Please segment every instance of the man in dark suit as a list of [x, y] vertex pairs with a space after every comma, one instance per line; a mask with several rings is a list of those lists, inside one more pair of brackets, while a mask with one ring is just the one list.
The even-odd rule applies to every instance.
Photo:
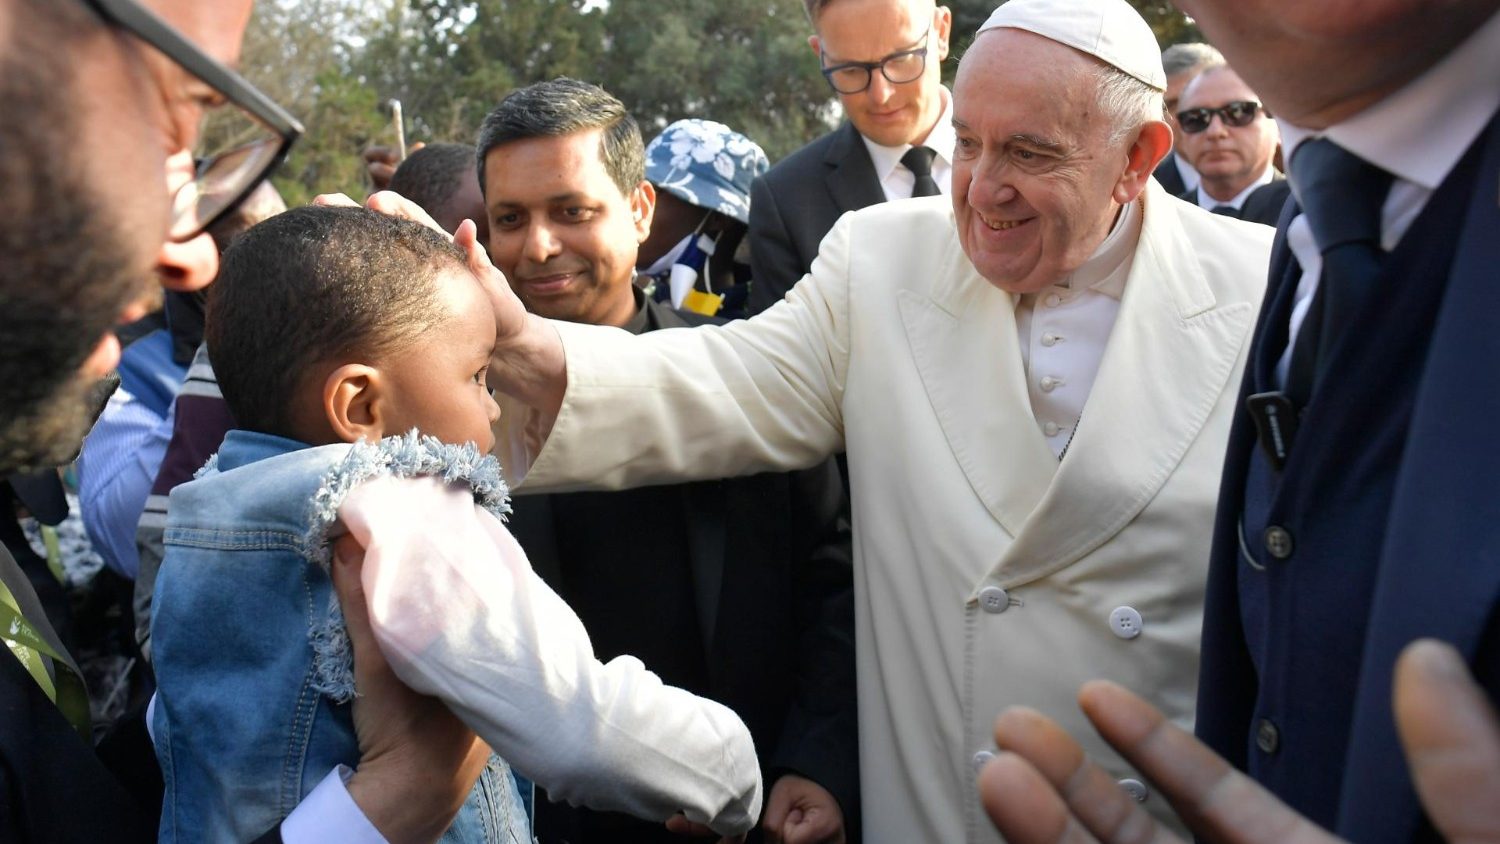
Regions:
[[1274, 226], [1290, 193], [1288, 184], [1272, 164], [1279, 141], [1279, 131], [1254, 92], [1227, 64], [1207, 67], [1184, 89], [1175, 119], [1180, 128], [1178, 149], [1200, 176], [1198, 188], [1181, 193], [1180, 197], [1215, 213]]
[[[193, 157], [202, 112], [214, 102], [247, 103], [249, 85], [229, 72], [250, 14], [250, 0], [209, 4], [175, 0], [149, 0], [149, 10], [131, 0], [3, 0], [0, 4], [0, 95], [27, 112], [0, 129], [0, 182], [6, 185], [11, 217], [0, 236], [0, 300], [6, 304], [0, 327], [0, 473], [63, 462], [75, 454], [93, 416], [92, 388], [120, 359], [113, 326], [142, 316], [139, 301], [158, 277], [168, 289], [194, 290], [210, 282], [217, 269], [217, 251], [204, 229], [266, 175], [274, 155], [220, 183], [226, 168], [206, 165], [196, 185]], [[50, 624], [27, 578], [8, 553], [0, 549], [0, 624], [8, 647], [0, 657], [0, 842], [97, 842], [153, 840], [159, 804], [145, 803], [95, 755], [87, 694], [76, 665]], [[403, 688], [384, 665], [356, 611], [350, 616], [359, 656], [363, 761], [347, 782], [335, 771], [322, 796], [353, 812], [361, 829], [399, 839], [433, 836], [446, 827], [483, 766], [487, 752], [465, 766], [475, 739], [446, 709]], [[290, 143], [301, 127], [259, 97], [253, 108], [281, 127], [262, 151]], [[291, 818], [267, 837], [300, 840]], [[173, 206], [173, 196], [199, 198]]]
[[755, 314], [780, 300], [808, 271], [824, 236], [843, 213], [892, 199], [948, 193], [954, 138], [951, 122], [951, 95], [940, 82], [941, 64], [948, 55], [952, 18], [950, 10], [929, 0], [803, 0], [815, 32], [808, 40], [831, 87], [838, 95], [849, 122], [786, 157], [753, 184], [749, 224], [752, 270], [749, 313]]
[[1181, 153], [1181, 131], [1176, 119], [1180, 98], [1187, 85], [1204, 69], [1224, 62], [1222, 55], [1210, 45], [1195, 42], [1172, 45], [1162, 52], [1163, 67], [1167, 80], [1167, 87], [1164, 93], [1164, 105], [1167, 123], [1173, 129], [1174, 153], [1164, 158], [1152, 174], [1171, 195], [1179, 196], [1197, 187], [1198, 175]]
[[[827, 461], [813, 470], [611, 492], [518, 496], [508, 524], [537, 570], [578, 613], [602, 659], [628, 654], [641, 659], [666, 682], [725, 703], [746, 722], [757, 744], [769, 788], [764, 825], [771, 840], [822, 841], [845, 835], [858, 817], [851, 548], [837, 472]], [[619, 101], [594, 85], [560, 78], [514, 91], [484, 120], [478, 144], [486, 207], [491, 219], [489, 252], [529, 311], [555, 319], [617, 327], [639, 333], [719, 321], [647, 300], [633, 282], [638, 247], [649, 235], [656, 191], [645, 178], [644, 151], [638, 128]], [[674, 834], [657, 824], [539, 802], [537, 832], [544, 842], [672, 842]]]
[[[1496, 829], [1499, 756], [1493, 716], [1463, 706], [1462, 658], [1492, 707], [1500, 691], [1500, 518], [1500, 443], [1490, 434], [1500, 410], [1497, 266], [1500, 262], [1500, 2], [1454, 2], [1438, 15], [1416, 0], [1344, 7], [1336, 13], [1291, 2], [1247, 6], [1227, 0], [1184, 0], [1183, 5], [1277, 112], [1298, 203], [1284, 214], [1271, 268], [1271, 285], [1255, 335], [1223, 480], [1207, 594], [1197, 730], [1206, 744], [1304, 816], [1354, 841], [1407, 842]], [[1419, 637], [1448, 643], [1416, 648], [1403, 664], [1443, 665], [1433, 654], [1451, 653], [1453, 665], [1426, 673], [1430, 686], [1453, 688], [1451, 706], [1400, 710], [1404, 736], [1415, 753], [1448, 730], [1446, 756], [1413, 755], [1432, 817], [1424, 816], [1398, 736], [1391, 691], [1397, 656]], [[1217, 770], [1187, 743], [1149, 727], [1149, 713], [1128, 713], [1135, 726], [1122, 732], [1119, 705], [1097, 710], [1107, 732], [1125, 740], [1153, 733], [1136, 757], [1151, 771], [1198, 769], [1202, 785], [1226, 793]], [[1472, 774], [1445, 792], [1430, 788], [1433, 767], [1465, 763]], [[1062, 758], [1065, 742], [1050, 740], [1026, 753], [1044, 770]], [[1239, 791], [1238, 817], [1264, 817], [1266, 798]], [[1227, 832], [1199, 813], [1201, 836], [1220, 839]], [[1188, 802], [1201, 790], [1179, 780], [1169, 788]], [[1406, 670], [1400, 692], [1409, 703], [1413, 673]], [[1054, 771], [1071, 777], [1077, 762]]]

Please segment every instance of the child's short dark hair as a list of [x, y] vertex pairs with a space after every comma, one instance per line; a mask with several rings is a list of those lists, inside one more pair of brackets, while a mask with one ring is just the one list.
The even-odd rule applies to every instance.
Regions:
[[291, 416], [295, 392], [318, 363], [372, 361], [404, 346], [447, 316], [438, 309], [435, 282], [439, 269], [466, 269], [466, 255], [445, 236], [420, 224], [361, 208], [308, 206], [287, 211], [254, 226], [238, 237], [224, 255], [219, 277], [210, 290], [205, 334], [210, 359], [226, 401], [240, 428], [294, 438]]

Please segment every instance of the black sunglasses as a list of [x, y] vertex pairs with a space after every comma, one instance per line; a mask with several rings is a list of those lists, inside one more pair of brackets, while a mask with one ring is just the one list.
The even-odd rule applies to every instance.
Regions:
[[229, 147], [201, 157], [194, 180], [180, 188], [174, 196], [169, 238], [179, 242], [190, 240], [236, 208], [283, 160], [304, 129], [296, 119], [242, 77], [207, 55], [149, 10], [131, 0], [84, 0], [105, 22], [123, 29], [152, 47], [220, 94], [234, 109]]
[[[821, 69], [822, 74], [836, 92], [842, 94], [857, 94], [868, 89], [873, 79], [873, 73], [877, 68], [891, 84], [907, 84], [921, 77], [925, 69], [925, 60], [928, 50], [927, 45], [931, 30], [931, 24], [920, 40], [924, 47], [893, 53], [876, 62], [849, 62]], [[826, 57], [820, 52], [820, 62]]]
[[1262, 104], [1252, 101], [1236, 101], [1217, 108], [1201, 107], [1183, 110], [1177, 113], [1178, 123], [1186, 134], [1197, 134], [1208, 129], [1214, 116], [1218, 115], [1227, 127], [1243, 127], [1249, 125], [1263, 108]]

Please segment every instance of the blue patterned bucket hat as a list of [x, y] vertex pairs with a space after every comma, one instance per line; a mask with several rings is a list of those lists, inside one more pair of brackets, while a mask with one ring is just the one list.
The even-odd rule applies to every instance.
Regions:
[[720, 212], [748, 225], [751, 182], [769, 168], [768, 158], [757, 144], [721, 123], [699, 119], [682, 119], [671, 124], [646, 147], [646, 178], [659, 190], [664, 190], [695, 206]]

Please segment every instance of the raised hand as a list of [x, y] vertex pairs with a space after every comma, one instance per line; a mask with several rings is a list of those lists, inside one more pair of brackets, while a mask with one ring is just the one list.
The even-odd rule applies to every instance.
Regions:
[[[1500, 729], [1488, 700], [1469, 676], [1460, 656], [1446, 645], [1427, 641], [1409, 645], [1397, 664], [1395, 686], [1396, 717], [1416, 787], [1435, 826], [1451, 841], [1500, 842]], [[980, 774], [981, 800], [996, 826], [1012, 844], [1049, 844], [1067, 842], [1174, 842], [1180, 840], [1162, 828], [1101, 769], [1087, 760], [1078, 744], [1053, 721], [1030, 709], [1012, 708], [996, 721], [995, 738], [1002, 751]], [[1079, 704], [1102, 737], [1148, 778], [1200, 840], [1254, 844], [1333, 844], [1339, 840], [1295, 812], [1188, 734], [1172, 725], [1152, 706], [1114, 683], [1094, 681], [1080, 689]]]

